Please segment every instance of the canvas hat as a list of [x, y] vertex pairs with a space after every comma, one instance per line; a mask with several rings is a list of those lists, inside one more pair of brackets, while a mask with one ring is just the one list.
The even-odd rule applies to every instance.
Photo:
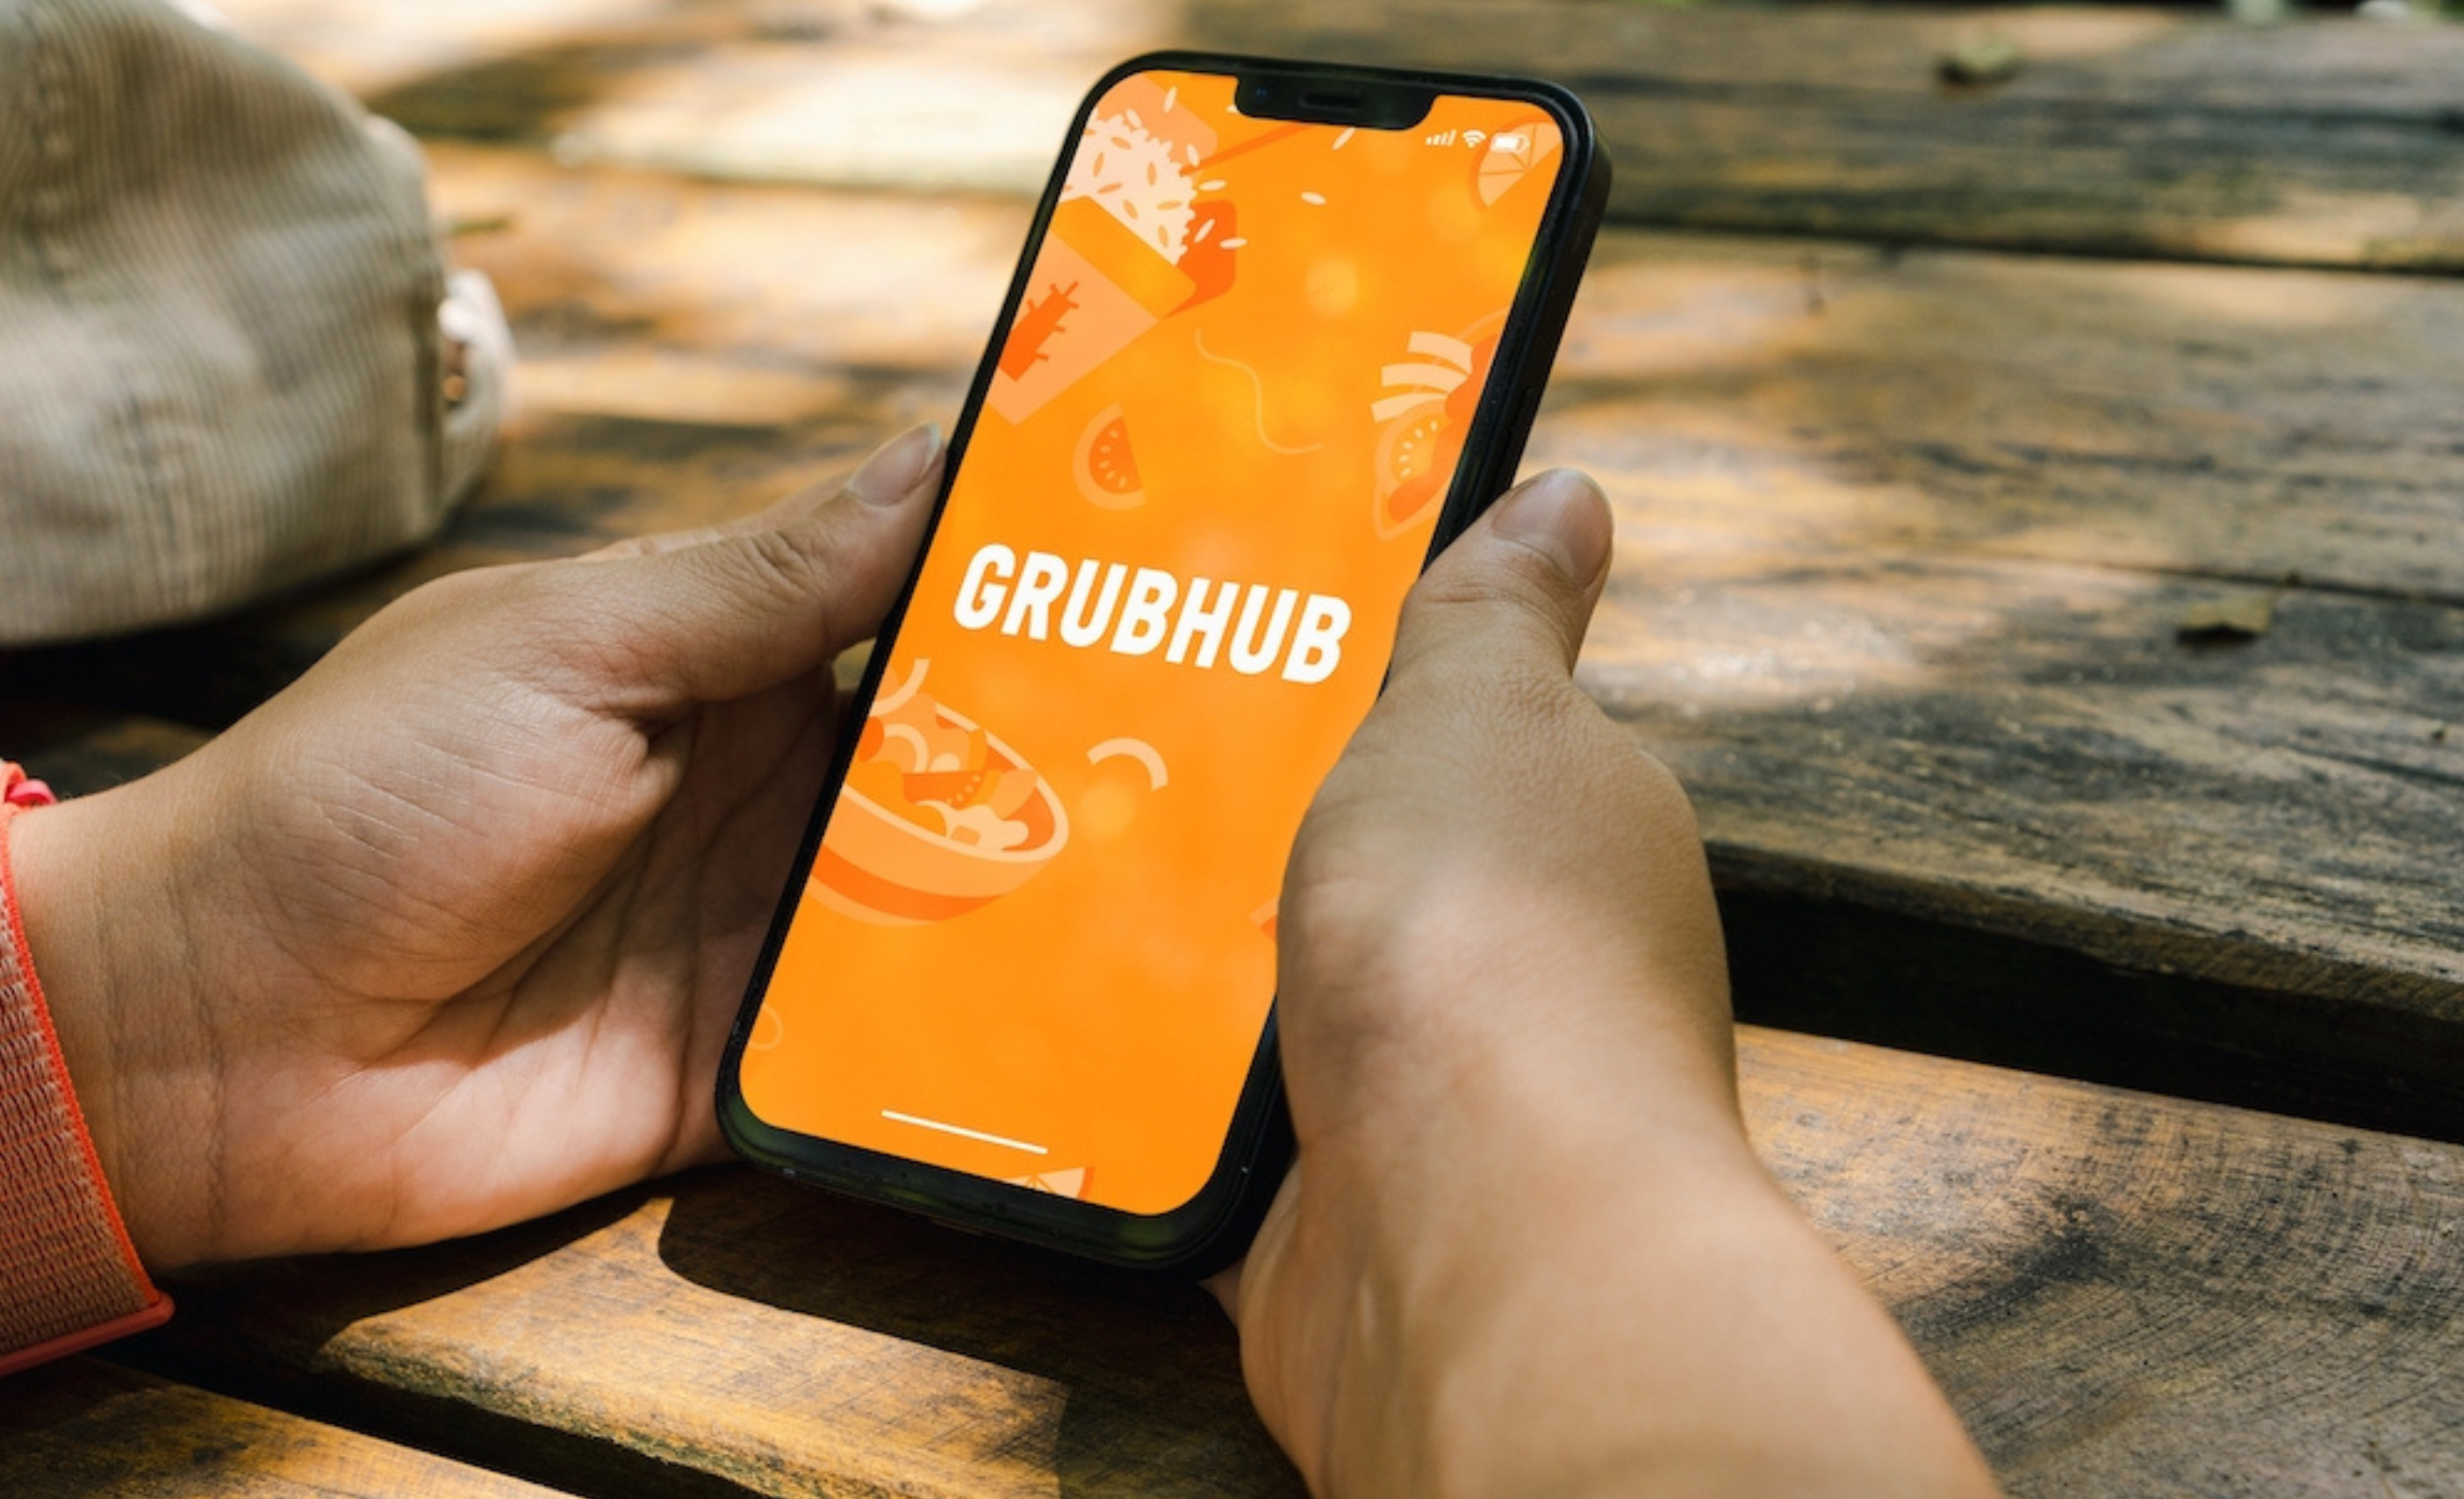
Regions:
[[425, 200], [422, 160], [408, 137], [288, 63], [232, 35], [199, 6], [154, 0], [0, 0], [0, 648], [106, 635], [209, 615], [429, 538], [478, 474], [503, 408], [510, 342], [491, 289], [474, 274], [449, 276]]

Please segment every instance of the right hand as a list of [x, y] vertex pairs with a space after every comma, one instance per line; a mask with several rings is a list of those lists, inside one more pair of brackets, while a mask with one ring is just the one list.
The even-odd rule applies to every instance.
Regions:
[[1683, 793], [1573, 684], [1570, 670], [1606, 577], [1612, 527], [1604, 499], [1581, 475], [1553, 474], [1522, 487], [1440, 558], [1407, 603], [1388, 688], [1317, 798], [1297, 839], [1282, 903], [1279, 987], [1283, 1059], [1301, 1155], [1243, 1267], [1219, 1287], [1241, 1326], [1246, 1378], [1265, 1418], [1319, 1495], [1991, 1492], [1991, 1478], [1895, 1328], [1774, 1190], [1749, 1149], [1737, 1104], [1723, 945], [1701, 844]]

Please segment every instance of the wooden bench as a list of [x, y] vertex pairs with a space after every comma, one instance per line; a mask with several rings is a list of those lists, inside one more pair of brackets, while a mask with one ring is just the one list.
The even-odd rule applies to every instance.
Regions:
[[[570, 0], [477, 11], [265, 3], [226, 9], [428, 137], [438, 206], [516, 315], [523, 407], [490, 485], [437, 548], [240, 617], [144, 640], [0, 657], [0, 746], [82, 790], [172, 758], [304, 669], [356, 622], [429, 575], [733, 515], [959, 401], [1067, 108], [1102, 65], [1170, 43], [1551, 73], [1586, 92], [1619, 165], [1615, 210], [1533, 443], [1532, 461], [1591, 468], [1618, 505], [1621, 557], [1581, 678], [1697, 795], [1721, 885], [1744, 1013], [1747, 1095], [1765, 1160], [1906, 1325], [2014, 1492], [2384, 1494], [2464, 1486], [2464, 1390], [2445, 1375], [2463, 1252], [2464, 935], [2453, 851], [2464, 847], [2464, 155], [2454, 150], [2464, 30], [2335, 20], [2259, 30], [2174, 10], [1669, 10], [1618, 0], [987, 5], [936, 24], [927, 5], [631, 5]], [[498, 1472], [576, 1494], [1289, 1492], [1295, 1485], [1243, 1401], [1228, 1328], [1202, 1302], [721, 1170], [651, 1186], [488, 1239], [410, 1253], [234, 1270], [187, 1288], [174, 1328], [11, 1391], [0, 1486], [21, 1492], [326, 1489], [529, 1491]], [[1946, 85], [1945, 55], [2001, 38], [2023, 59], [2007, 82]], [[163, 1410], [161, 1440], [104, 1436], [128, 1410]], [[231, 1434], [193, 1471], [179, 1454], [222, 1422]], [[996, 136], [966, 124], [1043, 109]]]
[[[0, 1477], [18, 1495], [84, 1494], [99, 1471], [178, 1475], [182, 1493], [253, 1493], [253, 1469], [344, 1472], [410, 1461], [277, 1407], [582, 1495], [1288, 1494], [1298, 1484], [1247, 1409], [1228, 1325], [1196, 1289], [1133, 1281], [726, 1168], [659, 1182], [520, 1228], [429, 1249], [247, 1268], [187, 1284], [173, 1327], [115, 1353], [177, 1384], [136, 1383], [90, 1358], [33, 1380], [33, 1400], [0, 1413]], [[2464, 1471], [2464, 1394], [2450, 1367], [2464, 1278], [2464, 1149], [1785, 1033], [1749, 1028], [1740, 1038], [1748, 1116], [1764, 1160], [1903, 1322], [2013, 1492], [2367, 1494], [2382, 1476], [2438, 1492]], [[438, 1493], [473, 1480], [440, 1467]], [[199, 1444], [218, 1466], [182, 1466]]]

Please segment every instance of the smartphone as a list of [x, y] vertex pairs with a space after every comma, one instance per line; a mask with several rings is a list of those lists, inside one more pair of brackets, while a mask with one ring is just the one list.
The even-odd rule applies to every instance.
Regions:
[[1285, 860], [1306, 806], [1380, 690], [1402, 597], [1420, 570], [1511, 478], [1604, 206], [1610, 170], [1579, 100], [1550, 83], [1176, 53], [1133, 59], [1101, 79], [1078, 113], [950, 447], [944, 490], [913, 576], [876, 642], [719, 1074], [719, 1117], [737, 1153], [798, 1179], [1123, 1266], [1201, 1273], [1242, 1253], [1289, 1158], [1273, 1027], [1276, 913]]

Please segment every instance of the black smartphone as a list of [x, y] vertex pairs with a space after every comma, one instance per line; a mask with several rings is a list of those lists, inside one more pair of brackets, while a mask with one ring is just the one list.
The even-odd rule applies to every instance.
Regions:
[[1040, 208], [995, 337], [952, 435], [944, 490], [915, 572], [876, 644], [720, 1072], [719, 1117], [740, 1155], [804, 1181], [1124, 1266], [1201, 1273], [1242, 1253], [1289, 1158], [1272, 1012], [1278, 888], [1301, 814], [1380, 689], [1402, 596], [1424, 566], [1511, 478], [1606, 201], [1609, 168], [1579, 100], [1544, 82], [1170, 53], [1133, 59], [1100, 80], [1082, 107]]

